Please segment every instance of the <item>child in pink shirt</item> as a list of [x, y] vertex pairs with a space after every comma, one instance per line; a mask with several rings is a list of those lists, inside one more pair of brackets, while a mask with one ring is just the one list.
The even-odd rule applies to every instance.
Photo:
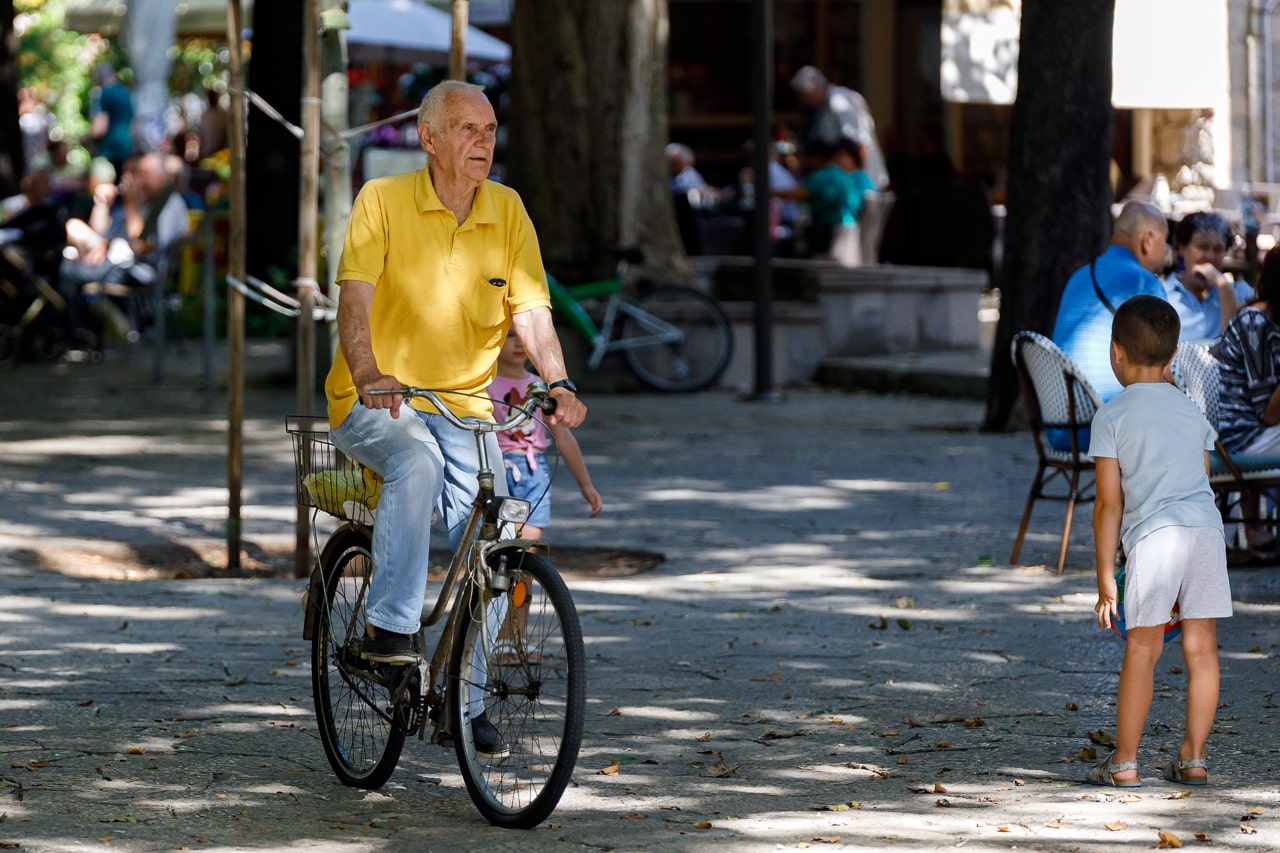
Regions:
[[[590, 518], [598, 515], [602, 507], [602, 499], [592, 483], [578, 444], [571, 430], [556, 424], [548, 427], [538, 420], [531, 420], [521, 429], [497, 433], [510, 495], [530, 501], [532, 507], [530, 516], [520, 533], [523, 538], [538, 539], [550, 522], [551, 480], [545, 452], [554, 438], [560, 454], [591, 509]], [[538, 378], [526, 370], [526, 352], [513, 328], [508, 334], [497, 360], [497, 375], [489, 387], [489, 396], [494, 401], [494, 420], [501, 421], [507, 417], [508, 406], [525, 404], [527, 385]]]

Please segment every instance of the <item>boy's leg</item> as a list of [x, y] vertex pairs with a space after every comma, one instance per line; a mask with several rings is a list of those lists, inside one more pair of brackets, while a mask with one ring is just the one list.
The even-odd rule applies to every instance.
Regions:
[[[1215, 717], [1219, 694], [1219, 668], [1215, 619], [1184, 619], [1182, 623], [1182, 646], [1188, 673], [1186, 708], [1186, 731], [1177, 757], [1182, 760], [1205, 758], [1205, 747]], [[1183, 770], [1183, 775], [1192, 779], [1203, 779], [1208, 776], [1204, 768], [1195, 767]]]
[[[1152, 700], [1154, 669], [1163, 649], [1164, 626], [1130, 627], [1127, 632], [1124, 660], [1121, 670], [1117, 704], [1116, 741], [1114, 761], [1119, 763], [1136, 760], [1138, 748]], [[1138, 778], [1136, 770], [1113, 774], [1118, 781], [1129, 781]]]

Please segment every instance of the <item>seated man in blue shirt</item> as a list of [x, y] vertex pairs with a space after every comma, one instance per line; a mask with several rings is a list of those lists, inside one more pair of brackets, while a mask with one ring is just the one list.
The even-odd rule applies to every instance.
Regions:
[[[1156, 273], [1166, 267], [1168, 227], [1165, 217], [1157, 208], [1145, 202], [1131, 201], [1124, 206], [1114, 224], [1111, 244], [1100, 256], [1071, 275], [1063, 292], [1056, 317], [1052, 338], [1078, 366], [1104, 403], [1123, 390], [1110, 367], [1111, 326], [1114, 309], [1135, 294], [1149, 294], [1165, 299], [1165, 288]], [[1048, 436], [1051, 445], [1062, 450], [1071, 450], [1070, 437], [1066, 430], [1050, 430]], [[1082, 451], [1089, 446], [1087, 430], [1077, 441]]]

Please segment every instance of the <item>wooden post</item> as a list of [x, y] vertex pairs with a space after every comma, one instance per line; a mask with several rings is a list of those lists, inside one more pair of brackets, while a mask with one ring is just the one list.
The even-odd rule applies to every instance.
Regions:
[[[298, 273], [294, 283], [299, 306], [297, 345], [296, 407], [299, 415], [313, 414], [316, 387], [316, 339], [314, 311], [317, 283], [318, 175], [320, 119], [319, 0], [303, 0], [303, 91], [301, 111], [302, 138], [301, 142], [298, 257]], [[297, 509], [295, 549], [295, 578], [309, 577], [311, 566], [310, 521], [308, 509], [300, 505]]]
[[452, 23], [449, 68], [449, 78], [457, 80], [466, 80], [465, 40], [469, 17], [469, 0], [451, 0]]
[[[245, 281], [246, 248], [245, 165], [245, 116], [244, 77], [242, 63], [242, 12], [240, 0], [228, 0], [227, 34], [229, 53], [230, 107], [228, 131], [230, 177], [228, 183], [228, 193], [230, 222], [228, 244], [228, 275], [239, 281]], [[243, 429], [244, 296], [237, 290], [228, 287], [227, 297], [228, 399], [228, 490], [227, 557], [229, 570], [240, 568], [241, 536]], [[212, 256], [205, 262], [212, 264]]]

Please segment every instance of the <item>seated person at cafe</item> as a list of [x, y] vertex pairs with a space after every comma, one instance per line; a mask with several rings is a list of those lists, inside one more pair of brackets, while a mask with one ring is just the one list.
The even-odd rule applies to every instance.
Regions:
[[[188, 209], [180, 194], [174, 191], [160, 154], [148, 153], [139, 157], [126, 167], [119, 186], [119, 203], [123, 213], [124, 232], [117, 235], [114, 229], [103, 232], [96, 229], [92, 215], [87, 227], [70, 226], [68, 230], [68, 250], [59, 272], [59, 288], [72, 307], [69, 318], [74, 326], [80, 319], [76, 308], [86, 284], [93, 283], [147, 286], [154, 282], [160, 262], [172, 245], [188, 233], [189, 223]], [[118, 226], [120, 211], [106, 217], [108, 221], [114, 218]]]
[[1253, 299], [1254, 290], [1244, 281], [1236, 282], [1222, 270], [1226, 254], [1235, 242], [1235, 236], [1230, 226], [1222, 216], [1210, 212], [1194, 212], [1182, 219], [1175, 228], [1173, 245], [1175, 268], [1164, 280], [1168, 301], [1173, 305], [1181, 321], [1181, 341], [1213, 341], [1220, 336], [1232, 318]]
[[[1122, 387], [1113, 372], [1110, 361], [1111, 324], [1115, 308], [1132, 296], [1143, 293], [1165, 298], [1165, 288], [1156, 273], [1164, 269], [1168, 251], [1167, 240], [1168, 226], [1163, 214], [1151, 204], [1133, 200], [1124, 206], [1114, 224], [1111, 243], [1101, 255], [1072, 274], [1063, 290], [1051, 338], [1077, 365], [1104, 403], [1119, 393]], [[1071, 450], [1070, 437], [1067, 430], [1049, 430], [1049, 442], [1058, 450]], [[1088, 447], [1088, 433], [1078, 436], [1078, 445], [1082, 452]]]

